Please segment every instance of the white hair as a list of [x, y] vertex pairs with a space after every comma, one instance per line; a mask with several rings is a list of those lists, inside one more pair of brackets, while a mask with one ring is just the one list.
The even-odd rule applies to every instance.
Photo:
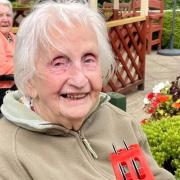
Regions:
[[101, 15], [89, 8], [87, 3], [81, 2], [74, 2], [70, 1], [58, 2], [49, 1], [43, 3], [37, 4], [34, 9], [22, 22], [17, 33], [15, 53], [14, 55], [15, 67], [15, 82], [18, 88], [23, 94], [27, 96], [26, 91], [26, 82], [32, 78], [35, 71], [35, 64], [39, 57], [40, 53], [43, 53], [46, 57], [46, 55], [50, 54], [49, 46], [56, 48], [55, 42], [54, 44], [53, 39], [49, 34], [49, 29], [54, 30], [60, 34], [60, 35], [64, 35], [63, 29], [59, 28], [59, 23], [64, 24], [70, 26], [74, 26], [74, 21], [84, 25], [92, 28], [96, 35], [98, 43], [99, 56], [102, 67], [102, 77], [105, 83], [107, 82], [114, 69], [114, 58], [113, 53], [111, 47], [109, 43], [107, 29], [105, 22]]
[[8, 0], [0, 0], [0, 5], [6, 6], [9, 7], [10, 11], [11, 9], [11, 11], [13, 15], [12, 5], [10, 1]]

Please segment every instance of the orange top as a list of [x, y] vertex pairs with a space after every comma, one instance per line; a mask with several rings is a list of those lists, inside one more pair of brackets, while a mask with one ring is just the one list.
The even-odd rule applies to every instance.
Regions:
[[[10, 35], [12, 39], [12, 42], [9, 43], [8, 41], [2, 33], [0, 31], [0, 75], [4, 75], [13, 74], [13, 57], [15, 46], [15, 36], [14, 34], [10, 32]], [[0, 88], [11, 88], [14, 84], [14, 82], [10, 81], [0, 81]]]

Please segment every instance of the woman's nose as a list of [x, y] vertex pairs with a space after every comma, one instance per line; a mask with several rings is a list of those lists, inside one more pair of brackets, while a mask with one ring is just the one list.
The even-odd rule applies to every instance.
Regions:
[[68, 84], [72, 86], [74, 86], [78, 88], [81, 88], [87, 85], [88, 81], [88, 79], [85, 74], [85, 72], [84, 72], [82, 67], [80, 66], [75, 65], [72, 69], [71, 67], [70, 74], [70, 76], [68, 80]]

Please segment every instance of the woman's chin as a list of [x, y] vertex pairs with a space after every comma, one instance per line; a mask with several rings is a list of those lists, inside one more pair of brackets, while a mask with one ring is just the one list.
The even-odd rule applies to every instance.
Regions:
[[2, 27], [1, 26], [0, 31], [2, 34], [6, 34], [10, 32], [10, 28], [8, 27]]
[[72, 120], [78, 120], [85, 119], [85, 118], [88, 114], [90, 112], [90, 108], [86, 109], [84, 108], [80, 108], [82, 109], [73, 109], [75, 110], [70, 109], [68, 110], [70, 111], [66, 112], [63, 113], [65, 117], [71, 121]]
[[89, 94], [84, 98], [80, 99], [76, 99], [72, 100], [63, 98], [60, 99], [60, 107], [59, 105], [60, 114], [61, 114], [67, 119], [72, 122], [73, 121], [80, 121], [84, 120], [93, 108], [97, 102], [98, 92], [96, 96], [90, 96]]

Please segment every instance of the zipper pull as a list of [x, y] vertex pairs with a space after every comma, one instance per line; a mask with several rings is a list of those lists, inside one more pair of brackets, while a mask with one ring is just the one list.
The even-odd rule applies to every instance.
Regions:
[[82, 137], [81, 133], [80, 132], [79, 130], [78, 133], [78, 134], [82, 141], [84, 145], [94, 158], [97, 159], [98, 157], [98, 156], [91, 146], [89, 142], [88, 142], [86, 138]]
[[81, 136], [82, 141], [85, 146], [96, 160], [98, 157], [98, 156], [94, 150], [92, 148], [90, 144], [87, 140], [86, 138], [82, 137]]

